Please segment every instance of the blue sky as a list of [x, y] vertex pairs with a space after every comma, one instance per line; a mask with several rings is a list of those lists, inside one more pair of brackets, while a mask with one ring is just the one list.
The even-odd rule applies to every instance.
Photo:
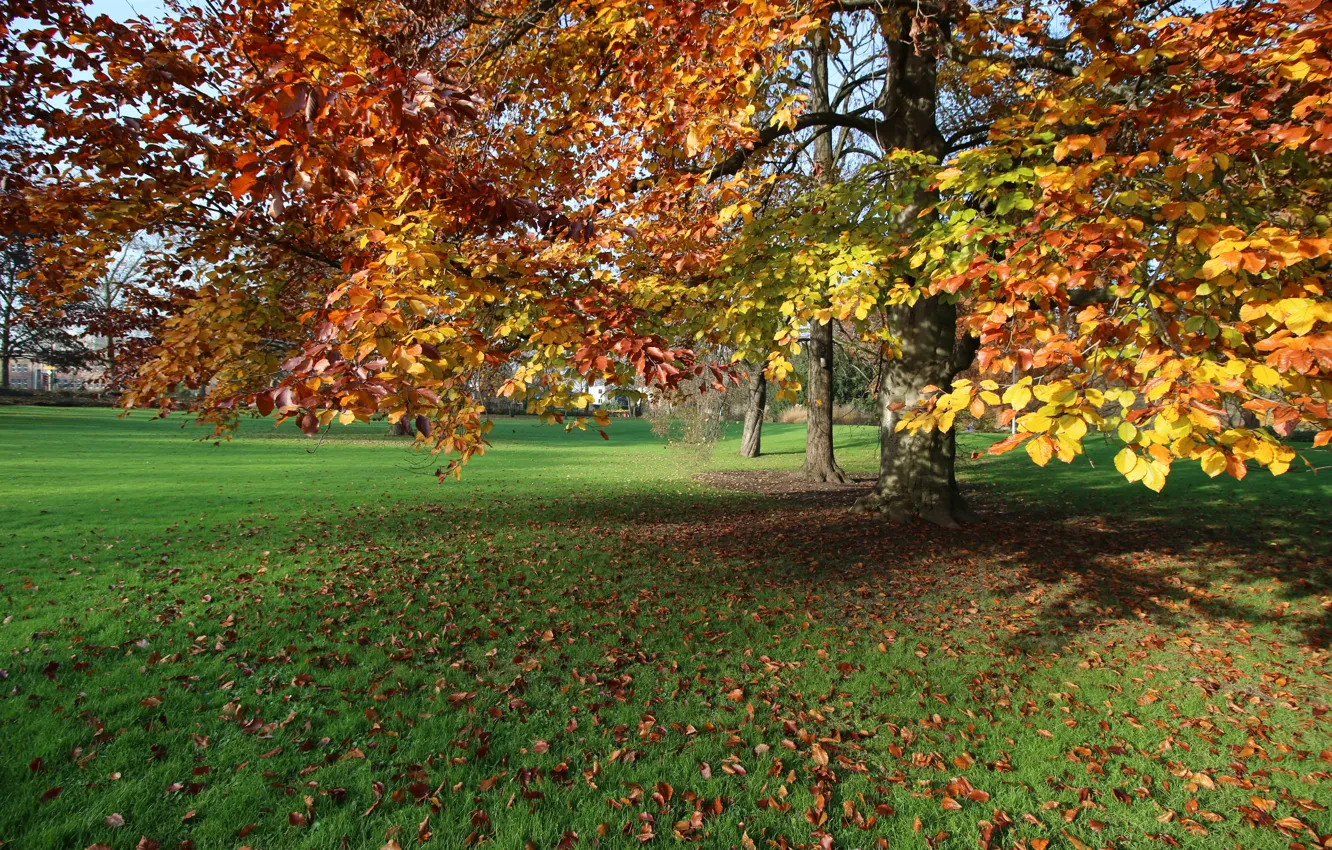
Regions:
[[162, 12], [164, 8], [161, 0], [93, 0], [90, 4], [90, 10], [94, 15], [105, 14], [122, 21], [140, 14], [154, 17]]

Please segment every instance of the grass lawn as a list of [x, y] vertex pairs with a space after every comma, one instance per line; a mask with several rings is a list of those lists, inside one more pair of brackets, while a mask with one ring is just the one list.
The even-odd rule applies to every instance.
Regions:
[[[1332, 846], [1332, 663], [1327, 646], [1332, 630], [1332, 472], [1210, 480], [1181, 463], [1162, 496], [1118, 478], [1107, 446], [1072, 465], [1036, 470], [1022, 453], [961, 461], [960, 474], [985, 522], [958, 533], [850, 516], [843, 501], [714, 490], [693, 476], [723, 468], [797, 469], [801, 461], [802, 426], [768, 426], [761, 460], [741, 462], [730, 439], [706, 457], [660, 444], [641, 422], [615, 422], [610, 439], [501, 418], [492, 449], [458, 482], [436, 483], [431, 462], [375, 428], [343, 429], [316, 450], [290, 426], [249, 423], [231, 444], [199, 443], [196, 428], [105, 411], [0, 407], [0, 840], [5, 848], [242, 848], [678, 847], [1001, 848]], [[838, 455], [854, 471], [875, 468], [875, 431], [844, 428]], [[990, 437], [963, 435], [964, 453], [983, 450]]]

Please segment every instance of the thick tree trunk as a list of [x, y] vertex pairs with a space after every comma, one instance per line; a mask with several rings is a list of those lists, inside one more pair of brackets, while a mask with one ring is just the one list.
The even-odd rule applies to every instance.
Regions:
[[767, 385], [762, 367], [757, 367], [751, 381], [740, 451], [741, 456], [747, 458], [760, 457], [762, 428], [766, 404]]
[[901, 346], [901, 354], [886, 365], [880, 394], [881, 432], [880, 478], [872, 492], [856, 502], [857, 510], [881, 513], [891, 522], [903, 522], [918, 517], [948, 529], [974, 517], [958, 493], [954, 472], [956, 440], [955, 431], [919, 430], [896, 430], [902, 411], [920, 401], [924, 387], [932, 385], [946, 388], [960, 371], [968, 366], [975, 352], [975, 341], [969, 337], [956, 342], [956, 308], [935, 296], [895, 308], [892, 316]]
[[[955, 479], [956, 436], [954, 432], [896, 430], [902, 411], [918, 402], [926, 385], [948, 388], [953, 378], [971, 364], [978, 342], [968, 335], [957, 341], [957, 308], [936, 296], [919, 298], [915, 304], [893, 307], [889, 323], [901, 349], [885, 368], [880, 390], [881, 424], [880, 478], [871, 494], [857, 501], [856, 510], [877, 512], [897, 523], [917, 517], [949, 529], [974, 517], [959, 495]], [[881, 15], [890, 77], [885, 84], [885, 113], [897, 119], [880, 143], [886, 148], [920, 151], [942, 159], [947, 147], [935, 120], [938, 94], [936, 60], [932, 52], [918, 50], [911, 37], [914, 13], [904, 6], [895, 14]], [[927, 198], [903, 211], [900, 221], [904, 230], [914, 226]]]
[[415, 436], [415, 430], [413, 421], [410, 417], [405, 416], [391, 425], [391, 434], [394, 436]]
[[832, 381], [833, 327], [831, 323], [821, 325], [816, 322], [810, 322], [809, 383], [806, 392], [807, 422], [806, 457], [801, 473], [809, 481], [845, 483], [845, 475], [835, 461], [833, 443], [833, 385]]

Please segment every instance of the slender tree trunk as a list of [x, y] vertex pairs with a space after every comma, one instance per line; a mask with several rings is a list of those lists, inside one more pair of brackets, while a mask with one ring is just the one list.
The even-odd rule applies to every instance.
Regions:
[[881, 432], [880, 477], [873, 491], [855, 503], [858, 510], [881, 513], [891, 522], [903, 522], [918, 516], [939, 526], [952, 528], [974, 517], [958, 492], [954, 471], [956, 448], [956, 431], [918, 430], [897, 430], [902, 411], [920, 401], [925, 386], [947, 387], [955, 376], [969, 365], [976, 351], [975, 339], [968, 337], [956, 341], [956, 307], [937, 298], [921, 298], [915, 304], [895, 307], [892, 316], [901, 346], [900, 356], [886, 363], [880, 394]]
[[105, 358], [106, 364], [105, 368], [104, 387], [109, 389], [114, 382], [115, 367], [116, 365], [115, 338], [108, 332], [106, 346]]
[[[12, 347], [11, 349], [13, 309], [12, 300], [6, 300], [4, 304], [3, 319], [3, 337], [0, 341], [0, 354], [3, 360], [3, 365], [0, 371], [0, 387], [10, 389], [11, 361]], [[6, 289], [12, 290], [15, 282], [11, 276]]]
[[747, 458], [760, 457], [762, 428], [766, 405], [767, 383], [761, 366], [756, 369], [751, 381], [740, 451], [741, 456]]
[[831, 322], [821, 325], [816, 322], [810, 322], [809, 383], [806, 389], [807, 423], [806, 456], [802, 472], [803, 476], [810, 481], [845, 483], [845, 475], [835, 461], [833, 443], [833, 386], [832, 382], [833, 326]]
[[[808, 388], [806, 392], [807, 422], [806, 455], [802, 475], [810, 481], [845, 483], [845, 475], [835, 461], [833, 442], [833, 324], [810, 321], [810, 331]], [[810, 109], [816, 112], [830, 110], [828, 67], [828, 30], [821, 28], [811, 35], [811, 86]], [[831, 132], [824, 132], [814, 139], [814, 160], [820, 170], [820, 181], [826, 184], [837, 180], [837, 166]]]

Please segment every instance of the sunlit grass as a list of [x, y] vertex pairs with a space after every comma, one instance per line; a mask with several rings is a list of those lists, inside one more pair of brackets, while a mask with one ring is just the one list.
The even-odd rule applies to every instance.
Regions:
[[[0, 839], [17, 848], [134, 847], [143, 835], [165, 846], [291, 848], [414, 846], [464, 847], [587, 846], [810, 844], [828, 830], [838, 847], [903, 846], [977, 846], [983, 822], [1004, 825], [994, 846], [1143, 846], [1149, 834], [1190, 847], [1284, 847], [1332, 831], [1323, 803], [1329, 765], [1328, 548], [1323, 534], [1330, 479], [1308, 473], [1236, 483], [1180, 467], [1161, 496], [1117, 478], [1108, 445], [1069, 465], [1036, 470], [1022, 454], [972, 459], [992, 438], [963, 434], [962, 480], [987, 521], [960, 534], [882, 525], [839, 508], [712, 490], [693, 476], [715, 468], [798, 468], [802, 426], [768, 426], [759, 462], [740, 461], [730, 440], [702, 459], [695, 450], [665, 446], [638, 420], [570, 434], [523, 419], [497, 419], [494, 450], [471, 464], [461, 482], [436, 483], [433, 462], [375, 426], [339, 431], [321, 446], [266, 422], [247, 423], [232, 444], [200, 443], [193, 428], [100, 410], [0, 409], [0, 642], [3, 658]], [[873, 428], [840, 429], [839, 458], [852, 471], [871, 473], [877, 462]]]

